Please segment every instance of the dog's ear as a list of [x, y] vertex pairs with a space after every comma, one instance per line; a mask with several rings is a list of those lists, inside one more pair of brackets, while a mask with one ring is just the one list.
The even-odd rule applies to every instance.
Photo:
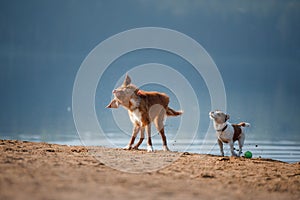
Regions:
[[230, 115], [226, 114], [225, 119], [226, 122], [229, 118], [230, 120]]
[[105, 107], [108, 108], [118, 108], [119, 106], [119, 102], [115, 99], [114, 99]]
[[126, 86], [130, 84], [131, 83], [131, 79], [127, 73], [124, 81], [123, 84], [123, 86]]

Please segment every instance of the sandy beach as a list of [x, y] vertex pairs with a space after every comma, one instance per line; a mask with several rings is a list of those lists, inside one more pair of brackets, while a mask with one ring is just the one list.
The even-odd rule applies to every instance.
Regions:
[[[263, 159], [251, 159], [186, 153], [179, 153], [165, 154], [165, 152], [157, 151], [153, 153], [148, 153], [143, 150], [125, 151], [127, 150], [98, 147], [93, 147], [92, 151], [83, 146], [71, 146], [10, 140], [0, 140], [0, 199], [145, 199], [248, 199], [300, 199], [300, 163], [290, 164], [278, 161]], [[155, 165], [155, 160], [162, 159], [166, 166], [156, 171], [136, 173], [123, 172], [112, 168], [109, 163], [103, 162], [92, 154], [96, 152], [108, 154], [115, 157], [111, 161], [115, 163], [118, 159], [119, 165], [130, 171], [131, 166], [137, 166], [141, 169]], [[125, 166], [128, 161], [134, 164]], [[176, 159], [169, 159], [170, 155]]]

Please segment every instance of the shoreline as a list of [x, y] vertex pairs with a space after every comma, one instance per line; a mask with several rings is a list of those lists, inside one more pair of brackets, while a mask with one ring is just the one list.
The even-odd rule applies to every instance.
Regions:
[[[268, 158], [285, 162], [290, 163], [296, 163], [300, 161], [300, 142], [296, 141], [284, 140], [278, 141], [262, 140], [248, 139], [243, 148], [244, 152], [251, 151], [253, 155], [253, 158]], [[170, 150], [174, 152], [183, 152], [187, 151], [191, 153], [205, 154], [220, 155], [219, 148], [215, 139], [204, 140], [200, 139], [195, 139], [191, 144], [187, 144], [185, 140], [182, 142], [178, 142], [174, 140], [168, 140]], [[28, 141], [37, 142], [44, 142], [54, 144], [66, 145], [79, 146], [83, 146], [83, 142], [79, 139], [59, 140], [42, 140], [35, 137], [31, 138], [21, 137], [12, 140]], [[107, 144], [105, 146], [112, 148], [121, 148], [127, 145], [129, 138], [122, 138], [120, 141], [120, 137], [112, 137], [113, 145]], [[157, 142], [153, 142], [155, 150], [161, 150], [161, 140], [162, 139], [158, 138]], [[224, 145], [225, 156], [231, 156], [229, 145]], [[91, 141], [85, 141], [88, 145], [92, 145], [99, 146], [99, 142], [95, 142]], [[142, 144], [141, 149], [147, 149], [146, 144]], [[5, 137], [5, 136], [1, 139], [9, 140], [13, 138]]]
[[[129, 169], [136, 166], [140, 169], [155, 165], [160, 159], [168, 165], [155, 171], [142, 171], [142, 173], [128, 173], [113, 169], [104, 162], [99, 161], [95, 156], [91, 155], [91, 148], [82, 146], [71, 146], [45, 143], [41, 142], [32, 142], [13, 140], [0, 140], [0, 150], [1, 154], [0, 161], [0, 199], [80, 199], [84, 198], [95, 199], [148, 199], [181, 199], [185, 198], [192, 199], [263, 199], [267, 198], [280, 199], [300, 199], [300, 162], [291, 164], [276, 160], [256, 158], [252, 159], [229, 157], [223, 157], [214, 155], [176, 152], [167, 153], [160, 151], [149, 153], [143, 150], [127, 150], [98, 147], [93, 147], [93, 153], [97, 152], [100, 156], [109, 155], [108, 159], [113, 163], [117, 163], [121, 166]], [[132, 162], [132, 166], [127, 164]]]

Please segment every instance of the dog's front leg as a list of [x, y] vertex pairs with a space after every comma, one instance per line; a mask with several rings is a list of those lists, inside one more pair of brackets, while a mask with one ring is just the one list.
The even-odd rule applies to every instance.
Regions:
[[146, 124], [147, 139], [147, 151], [149, 152], [153, 152], [152, 142], [151, 137], [151, 126], [150, 122], [147, 126]]
[[142, 143], [144, 139], [144, 134], [145, 128], [143, 127], [141, 127], [140, 130], [141, 133], [140, 138], [138, 142], [133, 148], [134, 149], [138, 149], [139, 147]]
[[231, 153], [232, 156], [237, 156], [237, 155], [234, 150], [234, 142], [232, 141], [229, 142]]
[[223, 143], [219, 138], [218, 141], [218, 142], [220, 150], [221, 156], [224, 156]]
[[123, 149], [131, 150], [129, 149], [131, 149], [133, 144], [134, 144], [135, 139], [140, 129], [140, 127], [139, 126], [135, 124], [134, 126], [132, 135], [128, 145]]

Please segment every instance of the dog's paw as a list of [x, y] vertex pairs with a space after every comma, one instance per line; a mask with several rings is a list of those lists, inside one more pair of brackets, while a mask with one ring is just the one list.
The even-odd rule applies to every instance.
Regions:
[[134, 145], [136, 146], [132, 147], [133, 150], [138, 150], [138, 146]]
[[224, 156], [224, 152], [221, 148], [220, 153], [223, 158]]
[[153, 152], [153, 147], [149, 145], [148, 147], [147, 145], [147, 152]]
[[125, 150], [129, 150], [133, 148], [129, 145], [125, 146], [123, 149]]
[[236, 153], [232, 153], [231, 156], [234, 157], [239, 157]]
[[168, 147], [165, 145], [163, 145], [162, 150], [165, 151], [170, 151]]

